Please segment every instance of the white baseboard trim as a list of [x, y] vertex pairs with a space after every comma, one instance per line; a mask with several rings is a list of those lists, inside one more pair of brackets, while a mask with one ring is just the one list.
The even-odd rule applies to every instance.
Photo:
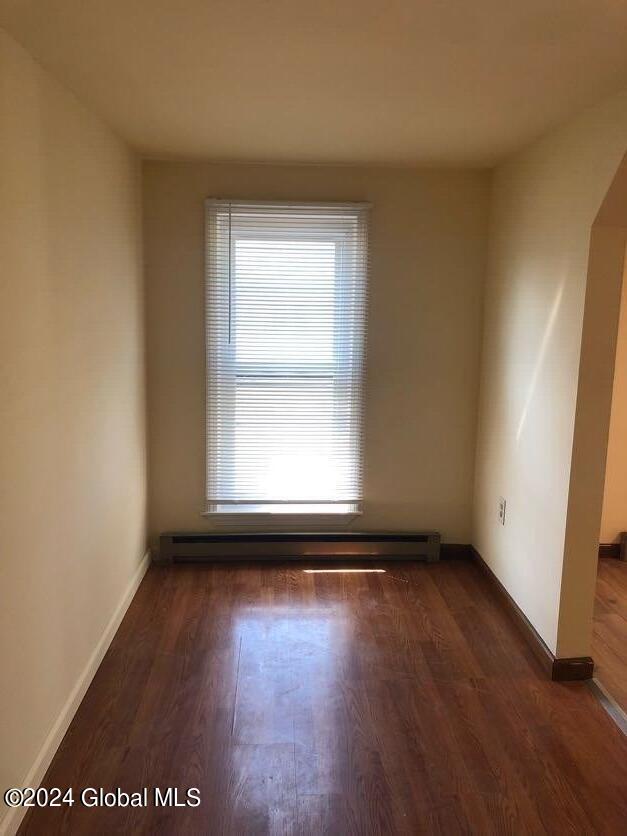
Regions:
[[[44, 776], [83, 698], [96, 673], [127, 610], [150, 564], [151, 555], [149, 549], [145, 554], [88, 661], [51, 729], [31, 768], [21, 784], [22, 787], [38, 787]], [[10, 808], [0, 823], [0, 836], [13, 836], [17, 831], [26, 812], [26, 807]]]

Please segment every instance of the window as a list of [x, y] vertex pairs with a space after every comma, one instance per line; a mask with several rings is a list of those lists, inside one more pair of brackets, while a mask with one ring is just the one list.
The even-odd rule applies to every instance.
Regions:
[[235, 202], [207, 200], [207, 512], [223, 514], [357, 514], [361, 497], [362, 382], [364, 343], [368, 207], [363, 204], [303, 204]]

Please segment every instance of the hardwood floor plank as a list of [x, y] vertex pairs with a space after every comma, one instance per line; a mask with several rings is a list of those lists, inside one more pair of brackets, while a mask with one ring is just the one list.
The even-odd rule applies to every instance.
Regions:
[[[549, 683], [478, 569], [467, 561], [451, 561], [438, 564], [385, 563], [381, 574], [304, 573], [305, 564], [181, 566], [150, 568], [44, 780], [45, 786], [123, 788], [127, 793], [145, 787], [199, 788], [199, 807], [89, 808], [81, 807], [31, 810], [21, 828], [23, 834], [218, 834], [493, 834], [622, 833], [627, 815], [627, 742], [583, 683]], [[604, 631], [620, 616], [620, 602], [612, 592], [601, 611]]]
[[592, 655], [595, 662], [595, 676], [621, 707], [627, 712], [627, 562], [609, 558], [599, 559], [594, 612], [592, 644]]

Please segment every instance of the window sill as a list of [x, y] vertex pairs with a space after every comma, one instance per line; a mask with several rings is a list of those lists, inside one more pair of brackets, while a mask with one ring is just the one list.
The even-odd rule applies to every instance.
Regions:
[[362, 515], [362, 511], [353, 511], [346, 513], [307, 513], [301, 512], [293, 513], [242, 512], [204, 511], [200, 513], [215, 525], [227, 527], [232, 526], [236, 527], [245, 526], [257, 527], [265, 529], [309, 528], [329, 528], [346, 526]]

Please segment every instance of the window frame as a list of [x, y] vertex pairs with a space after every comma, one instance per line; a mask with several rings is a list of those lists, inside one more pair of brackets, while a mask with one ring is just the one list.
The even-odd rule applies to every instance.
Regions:
[[[363, 499], [356, 502], [318, 502], [304, 503], [292, 502], [238, 503], [218, 502], [207, 500], [201, 514], [217, 526], [256, 526], [270, 529], [302, 528], [304, 523], [313, 528], [344, 527], [363, 514]], [[298, 235], [285, 234], [284, 240], [303, 240], [303, 235], [312, 240], [336, 240], [336, 276], [341, 272], [342, 248], [350, 240], [351, 224], [347, 224], [346, 234], [339, 232], [330, 239], [328, 233], [304, 232], [300, 229]], [[236, 263], [235, 250], [237, 240], [247, 237], [240, 235], [233, 239], [229, 230], [226, 250], [231, 263]], [[205, 345], [206, 366], [205, 371], [205, 387], [209, 385], [210, 366], [209, 359], [209, 345]], [[223, 200], [207, 199], [206, 207], [222, 203], [226, 205], [232, 202], [238, 204], [246, 202], [239, 200]], [[263, 510], [264, 505], [279, 506], [283, 504], [291, 506], [292, 510], [283, 512], [276, 510], [269, 511]], [[260, 363], [260, 370], [283, 367], [287, 370], [290, 364], [270, 363]], [[208, 421], [205, 413], [205, 460], [208, 456], [209, 432]], [[298, 510], [298, 504], [328, 506], [323, 510]], [[207, 244], [205, 258], [208, 266], [210, 259], [220, 256], [210, 253]], [[333, 504], [347, 506], [351, 510], [332, 511]], [[234, 365], [233, 378], [237, 378], [237, 361], [233, 358], [228, 361]], [[268, 240], [281, 240], [282, 236], [268, 232]], [[207, 305], [208, 295], [206, 285], [209, 273], [206, 268], [205, 277], [205, 296]], [[315, 208], [315, 201], [295, 204]], [[260, 234], [252, 230], [251, 239], [257, 240]], [[234, 510], [223, 510], [226, 504], [232, 504]], [[262, 201], [250, 201], [256, 205], [264, 205]], [[205, 237], [206, 241], [208, 226], [205, 218]], [[360, 203], [356, 205], [369, 208], [369, 204]], [[280, 205], [274, 202], [267, 202], [267, 206]], [[361, 348], [365, 355], [365, 339]], [[361, 379], [362, 395], [365, 381]], [[205, 323], [207, 320], [207, 310], [205, 306]], [[335, 286], [337, 294], [338, 283], [336, 279]], [[329, 378], [333, 379], [334, 375], [329, 373]], [[237, 389], [234, 382], [233, 393]], [[301, 375], [305, 380], [308, 375]], [[251, 510], [257, 504], [257, 509]]]

